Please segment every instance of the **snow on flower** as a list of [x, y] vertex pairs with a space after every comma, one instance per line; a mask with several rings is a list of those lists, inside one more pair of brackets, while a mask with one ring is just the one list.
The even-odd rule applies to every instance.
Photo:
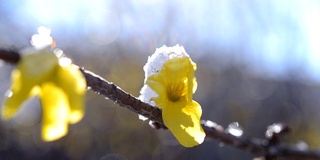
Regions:
[[201, 105], [192, 99], [194, 91], [195, 93], [197, 86], [196, 79], [194, 73], [196, 69], [196, 65], [190, 58], [182, 46], [177, 45], [173, 47], [164, 46], [156, 50], [156, 51], [148, 60], [144, 67], [145, 75], [145, 84], [140, 92], [141, 94], [140, 99], [145, 102], [155, 105], [161, 109], [162, 109], [162, 117], [165, 124], [181, 144], [186, 147], [192, 147], [201, 144], [204, 140], [205, 134], [200, 124], [200, 120], [202, 112]]

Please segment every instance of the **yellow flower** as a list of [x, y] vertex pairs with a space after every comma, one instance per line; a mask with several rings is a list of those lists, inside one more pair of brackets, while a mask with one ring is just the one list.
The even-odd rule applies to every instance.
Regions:
[[[192, 99], [194, 91], [195, 93], [197, 86], [196, 79], [194, 73], [196, 69], [196, 65], [184, 51], [183, 47], [177, 46], [173, 47], [165, 47], [156, 51], [155, 56], [166, 60], [162, 63], [162, 67], [156, 66], [148, 66], [144, 68], [148, 77], [146, 80], [146, 84], [155, 92], [157, 96], [150, 97], [161, 110], [162, 108], [162, 116], [165, 124], [181, 144], [186, 147], [192, 147], [201, 144], [204, 140], [205, 134], [200, 124], [200, 120], [202, 112], [201, 106], [197, 102]], [[147, 62], [152, 65], [153, 61], [159, 62], [158, 58], [151, 57]], [[153, 68], [151, 72], [147, 73], [149, 69], [147, 68]]]
[[50, 141], [58, 139], [67, 134], [68, 128], [68, 123], [75, 123], [81, 120], [84, 114], [84, 99], [86, 83], [84, 77], [77, 67], [73, 66], [70, 61], [65, 58], [60, 59], [52, 53], [45, 50], [41, 50], [32, 54], [28, 54], [22, 57], [17, 66], [12, 73], [12, 85], [8, 95], [8, 98], [4, 101], [2, 109], [2, 118], [6, 120], [14, 117], [22, 104], [25, 101], [32, 96], [38, 95], [41, 101], [43, 113], [42, 118], [42, 131], [41, 136], [44, 141]]

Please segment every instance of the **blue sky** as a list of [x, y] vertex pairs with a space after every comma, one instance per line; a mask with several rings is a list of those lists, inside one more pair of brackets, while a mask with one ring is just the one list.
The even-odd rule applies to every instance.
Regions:
[[[62, 37], [71, 39], [82, 33], [95, 45], [108, 45], [116, 40], [123, 41], [130, 39], [137, 41], [136, 46], [156, 48], [164, 44], [173, 45], [177, 43], [199, 48], [216, 48], [227, 51], [222, 55], [218, 53], [211, 53], [217, 56], [228, 56], [245, 63], [257, 70], [265, 70], [275, 76], [285, 76], [287, 71], [297, 69], [301, 70], [301, 78], [307, 77], [320, 82], [320, 1], [314, 0], [294, 0], [247, 1], [217, 0], [209, 1], [205, 0], [191, 1], [180, 0], [168, 1], [155, 0], [151, 1], [141, 0], [123, 0], [119, 1], [113, 0], [104, 1], [100, 0], [87, 1], [83, 0], [49, 0], [45, 1], [34, 0], [6, 1], [1, 4], [1, 14], [8, 15], [0, 20], [3, 37], [10, 28], [10, 24], [4, 25], [8, 20], [19, 29], [27, 30], [29, 34], [36, 33], [36, 28], [41, 25], [48, 26], [52, 31], [54, 37]], [[0, 45], [14, 45], [12, 40], [3, 40]], [[207, 55], [198, 53], [199, 58]]]

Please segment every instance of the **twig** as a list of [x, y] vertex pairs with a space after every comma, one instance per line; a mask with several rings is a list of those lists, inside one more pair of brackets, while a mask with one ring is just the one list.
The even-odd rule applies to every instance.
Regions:
[[[273, 138], [269, 139], [249, 139], [244, 137], [240, 137], [233, 135], [228, 132], [221, 126], [217, 124], [207, 120], [203, 120], [201, 123], [204, 130], [206, 134], [207, 139], [213, 139], [217, 140], [221, 143], [228, 144], [241, 149], [250, 151], [251, 153], [264, 155], [265, 156], [277, 158], [281, 157], [285, 158], [306, 159], [320, 159], [320, 150], [311, 150], [306, 148], [302, 148], [297, 145], [290, 145], [283, 143], [278, 142], [274, 143], [270, 143]], [[92, 89], [96, 93], [104, 96], [112, 100], [119, 105], [136, 113], [144, 116], [157, 123], [160, 128], [166, 128], [163, 122], [162, 117], [161, 110], [148, 104], [141, 101], [135, 97], [113, 84], [107, 81], [101, 77], [93, 73], [82, 68], [80, 70], [86, 78], [87, 83], [87, 87]], [[16, 63], [19, 61], [20, 57], [18, 52], [0, 49], [0, 59], [12, 63]], [[275, 136], [279, 136], [276, 133]]]
[[112, 100], [116, 103], [123, 107], [132, 111], [136, 113], [144, 116], [153, 121], [154, 121], [158, 122], [160, 126], [158, 127], [162, 128], [166, 128], [162, 120], [162, 114], [161, 110], [156, 107], [154, 107], [149, 104], [143, 102], [131, 95], [131, 94], [127, 93], [120, 88], [113, 84], [105, 80], [99, 76], [89, 71], [85, 70], [81, 67], [80, 70], [83, 74], [85, 77], [87, 84], [87, 86], [98, 94], [100, 94]]
[[301, 159], [305, 160], [306, 159], [320, 159], [320, 150], [311, 150], [304, 147], [300, 147], [299, 144], [295, 145], [291, 145], [283, 143], [278, 142], [274, 144], [270, 144], [270, 141], [267, 139], [250, 139], [243, 137], [238, 137], [231, 134], [226, 131], [219, 125], [210, 121], [203, 120], [202, 123], [203, 128], [206, 132], [207, 138], [217, 139], [219, 142], [231, 145], [241, 149], [250, 151], [252, 153], [258, 153], [270, 157], [277, 158], [282, 157], [290, 159], [290, 158]]
[[20, 58], [20, 54], [17, 52], [13, 50], [10, 50], [0, 49], [0, 59], [1, 59], [7, 62], [12, 63], [16, 63], [18, 62]]

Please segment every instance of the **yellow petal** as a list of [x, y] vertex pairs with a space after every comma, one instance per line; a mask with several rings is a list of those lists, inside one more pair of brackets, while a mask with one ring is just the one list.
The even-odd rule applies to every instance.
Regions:
[[198, 103], [192, 100], [193, 94], [196, 90], [197, 84], [195, 77], [194, 72], [196, 68], [196, 64], [192, 62], [189, 57], [180, 57], [171, 59], [164, 63], [162, 69], [157, 73], [150, 76], [147, 80], [146, 84], [159, 95], [153, 99], [158, 107], [162, 109], [163, 113], [162, 114], [165, 125], [168, 127], [180, 143], [181, 144], [186, 147], [192, 147], [201, 144], [204, 140], [205, 134], [200, 124], [200, 120], [202, 112], [201, 107]]
[[70, 123], [75, 123], [81, 120], [84, 114], [84, 103], [86, 88], [86, 83], [85, 79], [83, 75], [80, 71], [79, 68], [72, 65], [70, 65], [66, 67], [60, 67], [57, 71], [57, 77], [59, 86], [63, 89], [68, 98], [70, 108], [70, 112], [68, 118]]
[[195, 63], [193, 63], [189, 57], [184, 57], [180, 58], [175, 58], [171, 59], [164, 63], [162, 69], [157, 73], [148, 77], [146, 84], [158, 94], [156, 105], [160, 108], [164, 108], [167, 101], [176, 101], [179, 99], [187, 99], [188, 101], [192, 101], [193, 94], [196, 90], [197, 84], [194, 73], [196, 67]]
[[63, 90], [62, 90], [53, 83], [51, 82], [46, 82], [41, 85], [41, 93], [40, 97], [42, 105], [43, 112], [42, 115], [42, 139], [45, 141], [52, 141], [58, 139], [67, 134], [68, 128], [68, 122], [69, 106], [67, 98]]
[[58, 65], [58, 61], [57, 57], [53, 54], [44, 50], [37, 52], [38, 53], [23, 55], [17, 66], [12, 73], [12, 85], [8, 97], [4, 102], [2, 109], [2, 118], [7, 119], [13, 117], [16, 113], [23, 102], [29, 98], [32, 94], [36, 94], [36, 86], [49, 77], [53, 74], [55, 69]]
[[37, 84], [41, 83], [43, 81], [54, 74], [54, 71], [58, 65], [59, 64], [58, 59], [54, 54], [45, 50], [41, 50], [36, 53], [24, 55], [22, 58], [19, 62], [17, 67], [20, 71], [23, 78], [27, 80], [24, 81], [31, 81]]
[[162, 109], [167, 106], [168, 101], [169, 101], [168, 99], [166, 87], [165, 81], [162, 79], [162, 75], [156, 74], [149, 76], [146, 84], [159, 95], [157, 96], [159, 97], [155, 97], [151, 99], [156, 103], [158, 107]]
[[15, 69], [12, 73], [12, 83], [10, 91], [8, 91], [7, 96], [8, 96], [5, 100], [2, 109], [2, 118], [4, 119], [8, 119], [13, 117], [17, 112], [23, 102], [30, 97], [32, 88], [34, 87], [34, 84], [33, 83], [29, 81], [25, 81], [21, 75], [21, 73], [19, 69]]
[[181, 145], [182, 145], [186, 147], [192, 147], [200, 144], [204, 141], [205, 135], [200, 123], [201, 111], [202, 113], [201, 106], [195, 101], [190, 102], [184, 101], [178, 101], [180, 102], [172, 103], [170, 107], [167, 107], [163, 109], [162, 116], [165, 124], [170, 130], [177, 139]]

